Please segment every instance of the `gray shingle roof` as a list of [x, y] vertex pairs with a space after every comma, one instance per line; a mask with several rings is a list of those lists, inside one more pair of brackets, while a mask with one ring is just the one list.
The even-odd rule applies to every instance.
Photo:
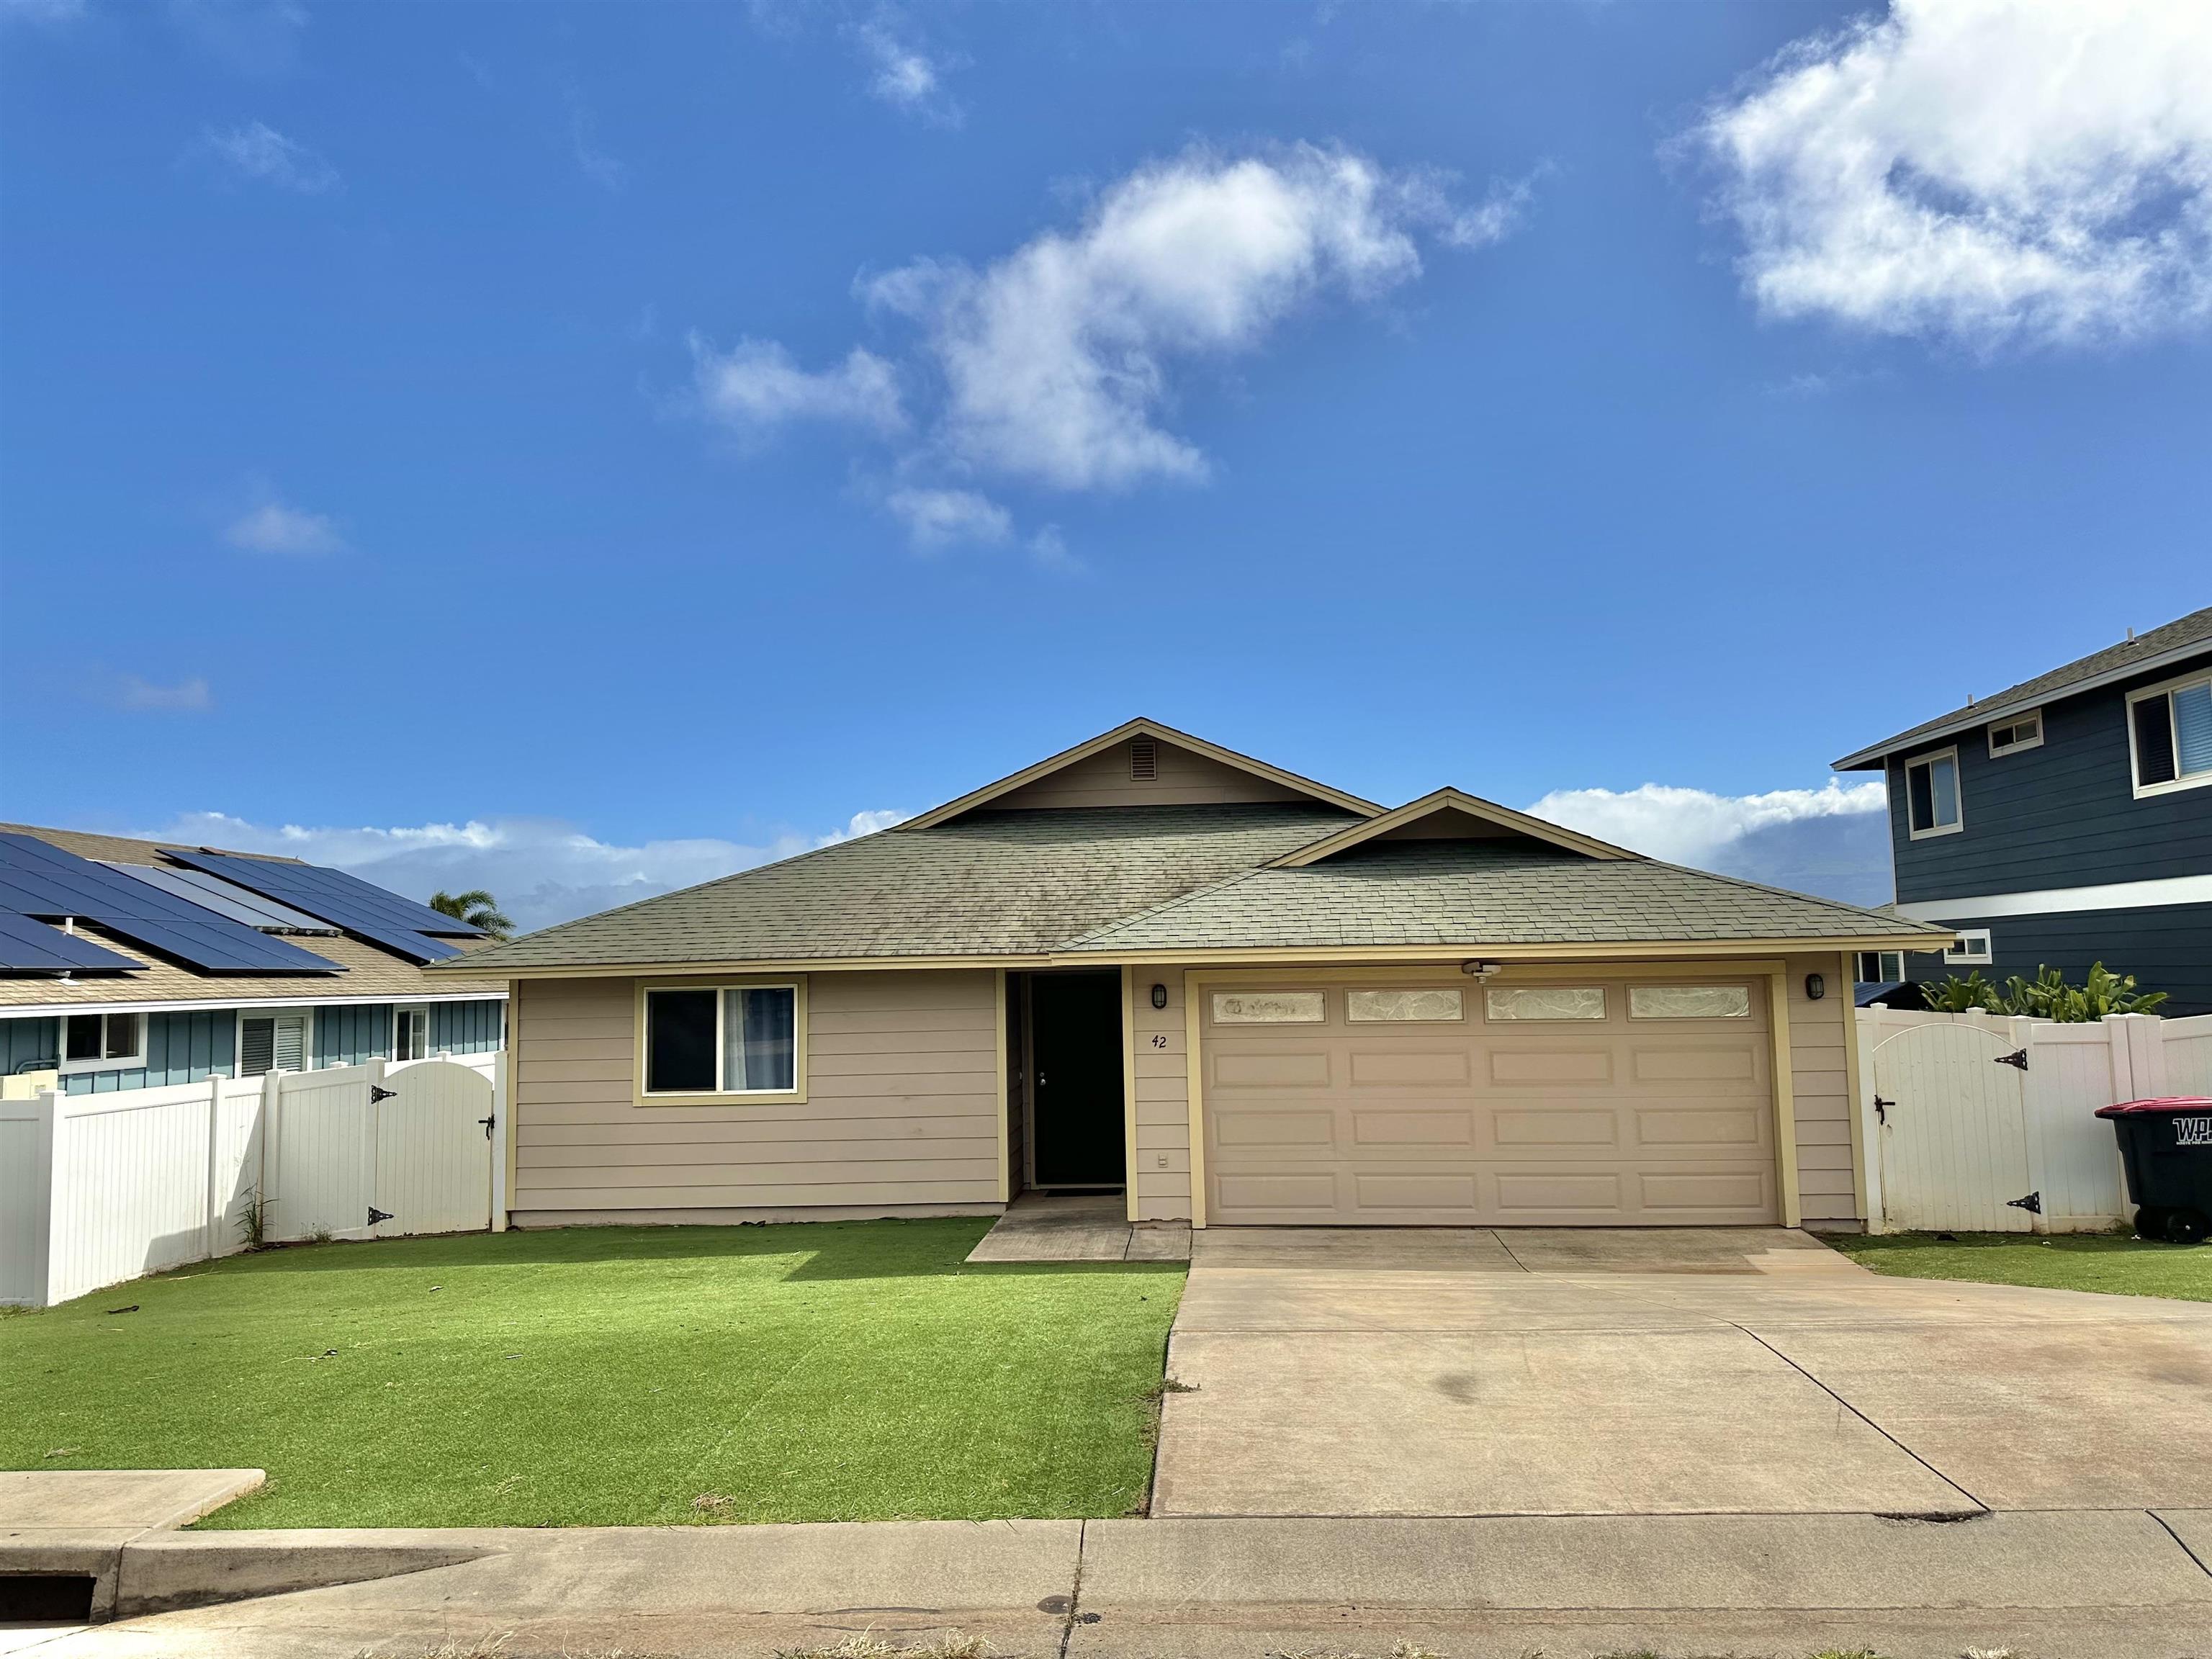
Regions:
[[[1601, 860], [1531, 843], [1487, 842], [1374, 842], [1312, 866], [1255, 871], [1095, 931], [1069, 948], [1103, 953], [1176, 949], [1291, 949], [1405, 945], [1493, 945], [1838, 939], [1921, 930], [1895, 916], [1643, 859]], [[1931, 939], [1948, 937], [1948, 930], [1927, 927]]]
[[1318, 805], [1236, 805], [980, 812], [922, 831], [890, 830], [531, 934], [471, 957], [471, 969], [495, 973], [511, 968], [1030, 953], [1048, 951], [1078, 935], [1304, 846], [1356, 820], [1352, 813]]
[[2129, 640], [2090, 654], [1897, 734], [1835, 763], [1838, 770], [1874, 765], [1884, 756], [1960, 726], [1978, 725], [2010, 713], [2022, 711], [2071, 689], [2194, 645], [2212, 644], [2212, 607], [2207, 607]]
[[1344, 828], [1351, 816], [1323, 806], [1239, 805], [976, 813], [924, 831], [885, 831], [546, 930], [471, 955], [471, 972], [720, 963], [1224, 948], [1826, 939], [1923, 931], [1891, 915], [1638, 859], [1604, 860], [1517, 841], [1374, 842], [1314, 866], [1277, 871], [1259, 867]]

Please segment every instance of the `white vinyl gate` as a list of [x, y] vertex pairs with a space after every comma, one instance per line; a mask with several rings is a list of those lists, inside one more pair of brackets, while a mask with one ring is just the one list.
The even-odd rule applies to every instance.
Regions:
[[1944, 1229], [2025, 1233], [2033, 1227], [2022, 1070], [2012, 1061], [2013, 1049], [2000, 1034], [1971, 1024], [1943, 1024], [1913, 1026], [1881, 1040], [1873, 1050], [1875, 1103], [1886, 1218], [1891, 1226], [1911, 1231]]
[[270, 1183], [270, 1238], [293, 1241], [320, 1236], [360, 1238], [484, 1230], [490, 1225], [492, 1197], [493, 1083], [475, 1068], [449, 1060], [428, 1060], [397, 1068], [364, 1089], [353, 1080], [319, 1083], [322, 1074], [311, 1073], [287, 1079], [273, 1121], [276, 1177]]

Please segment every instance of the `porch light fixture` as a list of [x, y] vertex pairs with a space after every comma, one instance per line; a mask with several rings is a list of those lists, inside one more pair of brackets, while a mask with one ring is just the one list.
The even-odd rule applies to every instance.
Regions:
[[1807, 975], [1804, 984], [1805, 994], [1808, 1000], [1816, 1001], [1822, 1000], [1825, 994], [1825, 977], [1817, 972]]
[[1164, 983], [1156, 983], [1152, 986], [1150, 994], [1152, 1006], [1157, 1010], [1164, 1010], [1168, 1005], [1168, 995], [1167, 989]]
[[1476, 959], [1472, 959], [1462, 963], [1462, 971], [1480, 980], [1486, 980], [1500, 971], [1503, 964], [1496, 962]]

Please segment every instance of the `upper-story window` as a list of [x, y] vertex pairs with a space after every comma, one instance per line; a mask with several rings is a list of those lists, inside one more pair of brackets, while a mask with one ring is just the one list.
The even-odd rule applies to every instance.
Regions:
[[1910, 760], [1905, 766], [1909, 836], [1915, 839], [1957, 832], [1962, 828], [1957, 751], [1955, 747]]
[[1991, 724], [1988, 728], [1989, 753], [1994, 757], [2040, 746], [2044, 739], [2040, 710], [2035, 710], [2014, 716], [2005, 720]]
[[2139, 797], [2212, 784], [2212, 674], [2202, 672], [2134, 692], [2128, 698], [2135, 796]]

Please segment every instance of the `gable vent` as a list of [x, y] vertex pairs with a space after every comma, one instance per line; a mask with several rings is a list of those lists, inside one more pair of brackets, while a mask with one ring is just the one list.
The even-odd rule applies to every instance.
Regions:
[[1131, 738], [1129, 749], [1129, 777], [1133, 781], [1156, 781], [1158, 775], [1158, 751], [1156, 739], [1146, 737]]

